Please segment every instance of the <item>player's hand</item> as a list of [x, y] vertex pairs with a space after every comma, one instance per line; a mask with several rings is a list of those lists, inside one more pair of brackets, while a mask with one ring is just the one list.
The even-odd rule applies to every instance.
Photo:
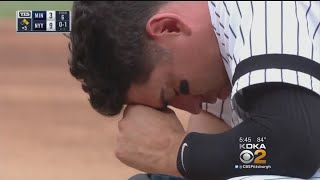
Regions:
[[117, 139], [117, 146], [115, 152], [117, 158], [126, 165], [144, 172], [153, 173], [158, 173], [179, 176], [181, 176], [176, 167], [177, 154], [180, 146], [183, 140], [186, 135], [183, 127], [173, 111], [171, 109], [167, 109], [165, 113], [151, 108], [139, 105], [134, 106], [127, 106], [124, 112], [123, 119], [119, 121], [119, 133]]

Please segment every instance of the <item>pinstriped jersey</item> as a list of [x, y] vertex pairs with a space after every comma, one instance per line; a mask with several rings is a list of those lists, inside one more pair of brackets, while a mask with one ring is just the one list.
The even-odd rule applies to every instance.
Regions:
[[309, 89], [320, 95], [320, 32], [319, 28], [320, 22], [320, 2], [302, 1], [289, 2], [281, 1], [251, 1], [247, 2], [243, 1], [210, 1], [209, 7], [213, 28], [218, 40], [221, 52], [229, 77], [233, 84], [232, 97], [244, 88], [254, 84], [269, 82], [281, 82], [298, 85]]
[[[215, 104], [203, 103], [202, 109], [219, 117], [232, 127], [237, 125], [242, 122], [241, 116], [238, 111], [234, 110], [235, 106], [233, 98], [245, 88], [255, 84], [274, 82], [280, 82], [297, 85], [309, 89], [320, 96], [320, 1], [213, 1], [209, 1], [208, 5], [212, 23], [212, 27], [218, 40], [220, 50], [223, 61], [230, 80], [233, 86], [231, 96], [224, 101], [218, 100]], [[247, 177], [239, 177], [234, 179], [292, 179], [279, 176], [249, 176]], [[317, 174], [311, 179], [320, 179], [320, 169]]]
[[[280, 82], [292, 84], [304, 87], [320, 95], [320, 1], [209, 1], [208, 5], [212, 23], [212, 27], [217, 37], [222, 58], [230, 80], [233, 86], [231, 97], [225, 101], [219, 101], [216, 105], [206, 104], [202, 108], [212, 112], [219, 117], [226, 116], [228, 124], [233, 126], [241, 122], [235, 115], [231, 115], [226, 106], [228, 100], [233, 99], [234, 95], [241, 92], [243, 88], [248, 87], [255, 84], [273, 82]], [[210, 106], [213, 106], [210, 110]]]

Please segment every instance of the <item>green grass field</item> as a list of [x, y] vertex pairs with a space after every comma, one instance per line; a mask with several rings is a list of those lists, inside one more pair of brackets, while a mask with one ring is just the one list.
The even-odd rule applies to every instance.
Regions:
[[74, 1], [0, 1], [0, 18], [15, 18], [17, 9], [18, 10], [71, 10], [72, 2]]

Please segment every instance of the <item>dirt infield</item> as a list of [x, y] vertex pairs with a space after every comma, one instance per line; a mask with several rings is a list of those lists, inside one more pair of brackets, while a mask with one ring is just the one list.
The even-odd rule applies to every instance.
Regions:
[[[69, 75], [67, 63], [68, 52], [67, 45], [67, 39], [61, 34], [16, 34], [15, 29], [15, 21], [0, 19], [0, 145], [0, 180], [124, 180], [139, 172], [124, 165], [114, 157], [113, 152], [115, 144], [115, 137], [117, 130], [117, 121], [119, 117], [108, 119], [93, 111], [88, 102], [87, 97], [81, 89], [79, 83]], [[184, 125], [188, 116], [185, 112], [177, 111]]]

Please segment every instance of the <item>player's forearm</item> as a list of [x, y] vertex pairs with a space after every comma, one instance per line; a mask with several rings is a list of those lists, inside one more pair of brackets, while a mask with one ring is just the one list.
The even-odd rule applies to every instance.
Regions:
[[224, 132], [232, 128], [222, 120], [212, 114], [209, 113], [205, 111], [202, 111], [200, 114], [196, 115], [191, 115], [191, 117], [190, 117], [187, 129], [187, 132], [195, 132], [211, 134], [215, 134]]
[[[270, 92], [263, 96], [253, 98], [249, 103], [252, 103], [249, 109], [251, 117], [236, 127], [224, 133], [216, 134], [189, 133], [182, 143], [178, 156], [177, 163], [180, 173], [191, 180], [204, 179], [224, 179], [242, 175], [255, 175], [259, 174], [272, 175], [279, 175], [303, 178], [309, 178], [316, 172], [320, 164], [320, 142], [319, 144], [320, 133], [316, 127], [320, 127], [320, 122], [317, 120], [320, 115], [319, 109], [314, 107], [320, 107], [320, 97], [310, 92], [295, 88], [291, 92], [291, 88], [285, 89], [278, 89], [274, 87], [274, 89], [263, 89], [263, 91]], [[283, 96], [286, 101], [282, 100]]]

